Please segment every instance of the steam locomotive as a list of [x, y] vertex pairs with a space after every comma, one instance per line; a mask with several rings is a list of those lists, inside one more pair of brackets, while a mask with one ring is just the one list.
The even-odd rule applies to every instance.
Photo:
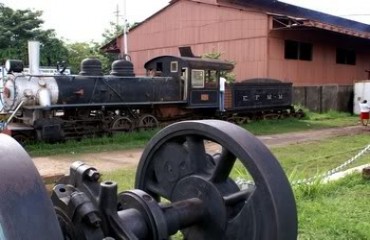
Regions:
[[58, 75], [51, 76], [38, 74], [37, 69], [29, 74], [22, 74], [23, 66], [22, 62], [15, 60], [8, 60], [6, 66], [8, 73], [7, 80], [4, 84], [2, 99], [4, 111], [8, 116], [3, 131], [11, 135], [19, 141], [38, 140], [53, 142], [73, 138], [79, 138], [89, 135], [98, 135], [107, 133], [126, 132], [136, 129], [154, 128], [163, 123], [187, 119], [221, 118], [236, 122], [242, 122], [251, 117], [272, 114], [277, 116], [294, 113], [292, 105], [292, 84], [275, 80], [256, 79], [228, 85], [225, 91], [225, 112], [219, 111], [219, 79], [222, 72], [233, 70], [233, 64], [225, 61], [195, 57], [160, 56], [145, 62], [146, 76], [136, 76], [133, 70], [133, 65], [128, 59], [120, 59], [113, 62], [111, 72], [107, 75], [103, 74], [100, 61], [94, 58], [89, 58], [82, 61], [79, 75], [64, 75], [62, 69]]

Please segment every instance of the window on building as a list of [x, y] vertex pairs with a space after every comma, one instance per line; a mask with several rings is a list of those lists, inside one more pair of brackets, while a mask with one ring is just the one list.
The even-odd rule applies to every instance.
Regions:
[[289, 40], [286, 40], [285, 43], [285, 59], [289, 59], [302, 60], [311, 61], [312, 59], [312, 52], [313, 46], [311, 43], [307, 43]]
[[351, 49], [336, 48], [336, 63], [339, 64], [356, 65], [356, 54], [355, 50]]

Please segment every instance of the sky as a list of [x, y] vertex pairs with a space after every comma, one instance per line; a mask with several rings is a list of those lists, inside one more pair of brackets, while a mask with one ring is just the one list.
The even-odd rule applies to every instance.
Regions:
[[[42, 10], [44, 14], [40, 17], [45, 21], [43, 28], [48, 29], [55, 29], [58, 37], [63, 37], [63, 39], [73, 42], [77, 41], [86, 42], [93, 40], [101, 43], [104, 30], [110, 28], [110, 22], [117, 22], [116, 13], [118, 4], [120, 14], [119, 21], [123, 25], [124, 0], [0, 0], [0, 2], [13, 9], [21, 9]], [[126, 14], [128, 22], [132, 23], [142, 21], [167, 5], [170, 0], [126, 0]]]
[[[116, 13], [118, 7], [120, 14], [119, 20], [121, 25], [123, 21], [124, 0], [28, 0], [0, 0], [0, 2], [13, 9], [22, 9], [43, 10], [42, 18], [45, 22], [43, 27], [46, 29], [55, 29], [57, 36], [71, 42], [88, 42], [93, 41], [101, 43], [102, 39], [102, 34], [105, 29], [109, 28], [109, 22], [117, 22]], [[364, 0], [281, 0], [281, 1], [311, 9], [370, 24], [370, 0]], [[126, 0], [126, 14], [128, 22], [132, 23], [142, 21], [167, 5], [170, 0]]]

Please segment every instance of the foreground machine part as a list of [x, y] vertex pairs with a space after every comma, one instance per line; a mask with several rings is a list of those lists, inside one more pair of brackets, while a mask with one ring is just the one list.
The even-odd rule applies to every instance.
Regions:
[[[14, 140], [0, 135], [2, 156], [8, 156], [16, 152], [9, 162], [1, 157], [1, 164], [7, 166], [1, 177], [15, 173], [11, 179], [14, 185], [2, 178], [0, 182], [0, 191], [3, 197], [0, 206], [1, 233], [5, 233], [0, 239], [77, 239], [85, 240], [140, 239], [157, 240], [168, 239], [175, 234], [188, 240], [229, 239], [293, 240], [297, 238], [297, 217], [294, 197], [285, 175], [277, 161], [266, 147], [256, 138], [238, 126], [218, 120], [179, 122], [160, 131], [148, 144], [139, 163], [136, 179], [136, 190], [127, 191], [117, 194], [117, 184], [112, 181], [100, 181], [100, 174], [96, 169], [81, 162], [74, 162], [70, 169], [70, 175], [61, 180], [54, 188], [51, 197], [55, 212], [52, 211], [52, 204], [47, 197], [39, 176], [29, 157]], [[233, 177], [242, 174], [250, 177], [251, 183], [241, 189]], [[14, 230], [14, 226], [27, 226], [22, 231]], [[22, 216], [12, 218], [13, 213], [22, 212]], [[37, 230], [40, 234], [45, 232], [45, 236], [37, 236]], [[19, 184], [27, 181], [22, 189]], [[14, 191], [9, 191], [11, 185]]]
[[[181, 229], [186, 239], [282, 239], [297, 239], [297, 217], [295, 201], [290, 185], [279, 163], [269, 150], [255, 137], [239, 126], [227, 122], [216, 120], [204, 120], [202, 121], [190, 121], [174, 124], [159, 132], [147, 145], [139, 164], [136, 177], [136, 188], [142, 189], [158, 200], [163, 198], [173, 202], [197, 199], [203, 203], [202, 218], [189, 227]], [[252, 183], [244, 189], [239, 189], [232, 176], [243, 174], [250, 177]], [[217, 146], [219, 153], [212, 153]]]
[[48, 240], [53, 239], [58, 240], [62, 240], [62, 233], [59, 226], [57, 218], [53, 209], [53, 205], [48, 196], [43, 182], [37, 170], [29, 156], [23, 148], [12, 138], [4, 134], [0, 134], [0, 214], [0, 240], [12, 240], [37, 239]]

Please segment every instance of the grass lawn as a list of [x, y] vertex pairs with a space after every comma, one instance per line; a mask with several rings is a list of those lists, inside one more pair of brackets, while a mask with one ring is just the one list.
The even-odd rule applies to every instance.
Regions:
[[[71, 152], [78, 153], [89, 153], [96, 152], [120, 150], [136, 148], [142, 148], [158, 130], [151, 131], [145, 131], [122, 134], [118, 134], [112, 137], [104, 137], [84, 139], [80, 141], [68, 141], [64, 143], [53, 144], [41, 143], [31, 144], [26, 146], [26, 149], [29, 154], [34, 157], [39, 156], [44, 156], [62, 154]], [[309, 113], [305, 119], [300, 119], [290, 118], [279, 120], [265, 120], [252, 122], [241, 126], [243, 127], [255, 135], [273, 134], [300, 131], [312, 130], [317, 129], [354, 125], [358, 125], [358, 118], [344, 113], [330, 112], [326, 114], [319, 114]]]
[[355, 125], [359, 125], [358, 116], [352, 116], [348, 114], [344, 113], [333, 112], [329, 112], [325, 114], [319, 114], [315, 113], [307, 112], [307, 116], [303, 119], [299, 119], [289, 118], [285, 119], [271, 120], [257, 121], [249, 123], [243, 126], [246, 129], [255, 135], [263, 135], [284, 133], [301, 131], [314, 130], [326, 128], [339, 127]]
[[320, 239], [327, 240], [345, 240], [354, 239], [352, 240], [370, 239], [370, 221], [369, 214], [370, 180], [363, 180], [360, 174], [356, 174], [345, 178], [337, 182], [323, 185], [301, 186], [295, 189], [297, 204], [299, 224], [299, 235], [298, 239], [303, 240], [316, 240]]

